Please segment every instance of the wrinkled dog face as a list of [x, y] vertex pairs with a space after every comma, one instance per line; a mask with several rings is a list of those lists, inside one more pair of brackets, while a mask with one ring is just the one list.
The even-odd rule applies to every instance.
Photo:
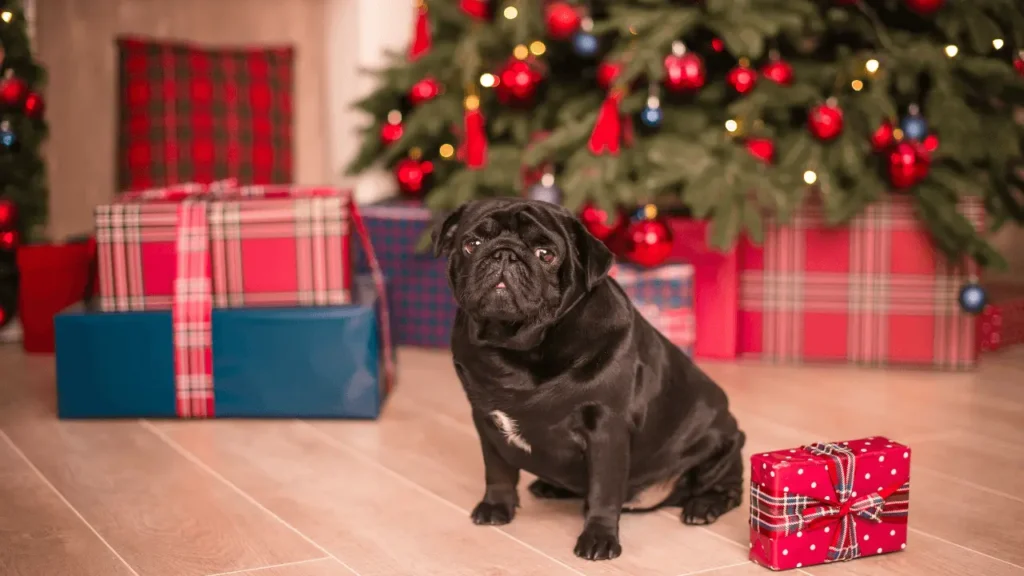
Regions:
[[451, 215], [434, 233], [435, 252], [447, 254], [449, 279], [456, 299], [462, 309], [477, 319], [516, 323], [533, 323], [554, 317], [574, 293], [588, 289], [592, 284], [587, 277], [587, 260], [593, 250], [600, 250], [599, 258], [605, 256], [604, 274], [612, 260], [604, 247], [585, 231], [567, 210], [547, 203], [515, 199], [492, 199], [468, 203]]

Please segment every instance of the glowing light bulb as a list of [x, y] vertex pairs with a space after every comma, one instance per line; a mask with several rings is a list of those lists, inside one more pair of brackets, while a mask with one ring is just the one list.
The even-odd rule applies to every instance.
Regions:
[[391, 110], [387, 116], [387, 120], [389, 124], [397, 124], [401, 123], [402, 119], [402, 113], [397, 110]]
[[516, 7], [512, 6], [509, 6], [504, 9], [503, 14], [505, 18], [510, 20], [515, 19], [518, 15], [518, 11]]
[[6, 23], [10, 23], [12, 21], [13, 17], [13, 13], [9, 11], [2, 11], [4, 12], [0, 12], [0, 20], [2, 20]]
[[451, 158], [454, 154], [454, 148], [451, 144], [447, 144], [447, 143], [440, 146], [439, 153], [442, 158]]
[[727, 131], [731, 133], [735, 132], [738, 128], [738, 123], [734, 120], [730, 119], [725, 122], [725, 127]]
[[523, 60], [529, 56], [529, 52], [528, 48], [524, 45], [518, 45], [513, 49], [513, 54], [516, 59]]
[[486, 73], [480, 76], [480, 83], [482, 87], [489, 88], [494, 87], [496, 79], [495, 76], [489, 73]]
[[958, 47], [954, 45], [947, 45], [944, 50], [947, 56], [951, 58], [955, 57], [958, 52]]
[[992, 43], [995, 50], [1000, 50], [1004, 46], [1004, 42], [1002, 39], [996, 38], [998, 39], [993, 39]]
[[860, 91], [863, 89], [864, 85], [862, 81], [860, 80], [856, 80], [852, 81], [851, 86], [854, 91]]
[[809, 185], [814, 184], [817, 180], [817, 174], [813, 171], [808, 170], [803, 174], [803, 178], [805, 182]]
[[529, 52], [536, 56], [540, 56], [546, 52], [546, 45], [541, 41], [538, 40], [531, 43], [529, 47]]
[[865, 69], [870, 73], [874, 73], [878, 71], [880, 64], [878, 60], [874, 59], [869, 59], [865, 64]]

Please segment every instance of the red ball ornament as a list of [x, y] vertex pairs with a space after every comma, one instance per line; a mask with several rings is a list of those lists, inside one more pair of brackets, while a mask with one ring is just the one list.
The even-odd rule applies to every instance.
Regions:
[[20, 107], [28, 95], [28, 84], [22, 79], [12, 75], [8, 75], [4, 79], [0, 80], [0, 105], [11, 107]]
[[945, 0], [904, 0], [907, 7], [909, 9], [917, 14], [926, 16], [934, 13], [944, 6]]
[[622, 256], [632, 263], [647, 267], [652, 267], [661, 264], [671, 255], [673, 242], [671, 229], [664, 219], [655, 215], [635, 220], [629, 224], [623, 232], [622, 245]]
[[559, 40], [568, 40], [578, 29], [581, 22], [581, 16], [577, 9], [572, 5], [567, 2], [561, 1], [550, 2], [545, 11], [545, 23], [548, 34], [553, 38]]
[[792, 83], [794, 76], [792, 66], [788, 63], [776, 57], [774, 58], [761, 69], [761, 75], [771, 81], [781, 85], [788, 85]]
[[680, 92], [693, 91], [702, 88], [706, 81], [706, 73], [703, 60], [698, 54], [686, 51], [682, 43], [675, 43], [673, 47], [673, 52], [664, 58], [664, 67], [666, 73], [664, 83], [669, 90]]
[[808, 126], [811, 133], [816, 137], [822, 140], [830, 140], [836, 137], [841, 133], [843, 126], [843, 114], [838, 105], [830, 101], [814, 107], [810, 110], [808, 120]]
[[463, 12], [477, 20], [487, 20], [490, 16], [491, 4], [490, 0], [460, 0], [460, 7]]
[[383, 144], [388, 145], [395, 143], [402, 137], [404, 129], [401, 123], [395, 124], [387, 123], [381, 127], [380, 137]]
[[611, 88], [615, 81], [622, 72], [623, 66], [622, 62], [606, 62], [599, 63], [597, 71], [597, 82], [603, 89], [607, 90]]
[[433, 78], [427, 77], [414, 84], [409, 93], [409, 100], [414, 106], [430, 100], [440, 94], [441, 86], [439, 82]]
[[1, 230], [13, 227], [15, 216], [15, 206], [12, 201], [4, 199], [5, 200], [0, 200], [0, 230]]
[[513, 59], [499, 72], [499, 82], [496, 88], [496, 94], [500, 102], [507, 105], [513, 105], [531, 103], [544, 76], [526, 61]]
[[608, 241], [615, 232], [621, 227], [623, 219], [623, 215], [621, 211], [614, 214], [610, 214], [603, 210], [592, 204], [587, 204], [581, 211], [579, 216], [584, 226], [594, 237], [604, 242]]
[[1024, 76], [1024, 51], [1017, 54], [1019, 55], [1015, 59], [1013, 63], [1014, 67], [1020, 76]]
[[767, 163], [771, 163], [774, 158], [774, 144], [772, 140], [765, 138], [749, 138], [745, 143], [746, 148], [752, 156]]
[[745, 94], [751, 91], [755, 87], [757, 77], [756, 72], [747, 66], [742, 64], [729, 71], [726, 80], [738, 94]]
[[899, 189], [905, 189], [914, 185], [926, 176], [928, 168], [927, 159], [920, 154], [917, 148], [906, 140], [897, 144], [889, 156], [889, 173], [891, 185]]
[[33, 119], [38, 119], [42, 118], [45, 108], [45, 102], [42, 96], [35, 92], [30, 92], [25, 99], [24, 109], [27, 116]]
[[412, 158], [407, 158], [398, 162], [395, 168], [395, 173], [400, 189], [404, 194], [412, 196], [420, 196], [425, 192], [427, 185], [427, 179], [433, 170], [433, 166], [431, 162]]
[[10, 230], [0, 232], [0, 251], [6, 252], [14, 250], [18, 245], [18, 235], [16, 231]]
[[922, 143], [922, 147], [926, 152], [931, 153], [935, 152], [939, 147], [939, 140], [937, 136], [933, 134], [928, 134], [930, 135], [926, 136]]
[[873, 149], [877, 152], [883, 152], [889, 149], [894, 144], [894, 127], [890, 122], [886, 121], [879, 126], [871, 136], [871, 142]]

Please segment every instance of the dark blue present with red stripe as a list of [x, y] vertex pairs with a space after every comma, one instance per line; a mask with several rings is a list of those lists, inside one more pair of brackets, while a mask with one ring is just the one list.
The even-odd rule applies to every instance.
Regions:
[[616, 264], [610, 273], [619, 283], [644, 318], [688, 355], [692, 356], [696, 337], [696, 322], [694, 300], [694, 266], [687, 264], [674, 264], [651, 268], [644, 268], [623, 264]]
[[[361, 211], [382, 271], [392, 282], [391, 290], [395, 297], [389, 300], [391, 312], [395, 319], [395, 342], [401, 345], [432, 347], [448, 347], [457, 307], [448, 284], [445, 259], [434, 257], [429, 251], [418, 254], [416, 248], [424, 234], [428, 233], [433, 221], [433, 213], [420, 202], [401, 200], [391, 200], [363, 207]], [[357, 269], [365, 270], [365, 260], [360, 253], [356, 255]]]
[[63, 418], [168, 417], [349, 418], [377, 418], [393, 385], [394, 349], [386, 344], [376, 281], [363, 274], [353, 282], [354, 305], [318, 307], [213, 309], [209, 334], [211, 384], [197, 377], [190, 381], [176, 374], [176, 355], [183, 352], [176, 344], [171, 311], [95, 312], [80, 305], [55, 317], [58, 414]]

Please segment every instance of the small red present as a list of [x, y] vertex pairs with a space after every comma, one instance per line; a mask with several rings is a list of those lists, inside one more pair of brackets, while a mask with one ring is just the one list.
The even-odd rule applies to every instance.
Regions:
[[978, 342], [982, 352], [995, 351], [1011, 345], [1024, 344], [1024, 286], [993, 286], [987, 287], [992, 304], [988, 305], [978, 319]]
[[750, 560], [773, 570], [785, 570], [898, 551], [906, 547], [909, 504], [910, 448], [882, 436], [839, 443], [817, 443], [797, 448], [753, 455], [751, 460], [750, 527]]
[[[739, 354], [784, 362], [837, 361], [871, 365], [925, 365], [946, 369], [971, 369], [977, 360], [976, 319], [960, 309], [959, 290], [978, 272], [974, 262], [951, 263], [936, 249], [928, 233], [915, 216], [912, 198], [892, 195], [873, 204], [846, 226], [828, 226], [821, 206], [811, 204], [800, 211], [788, 225], [767, 225], [763, 246], [740, 242]], [[979, 202], [965, 202], [961, 208], [963, 215], [980, 229], [985, 211]]]

